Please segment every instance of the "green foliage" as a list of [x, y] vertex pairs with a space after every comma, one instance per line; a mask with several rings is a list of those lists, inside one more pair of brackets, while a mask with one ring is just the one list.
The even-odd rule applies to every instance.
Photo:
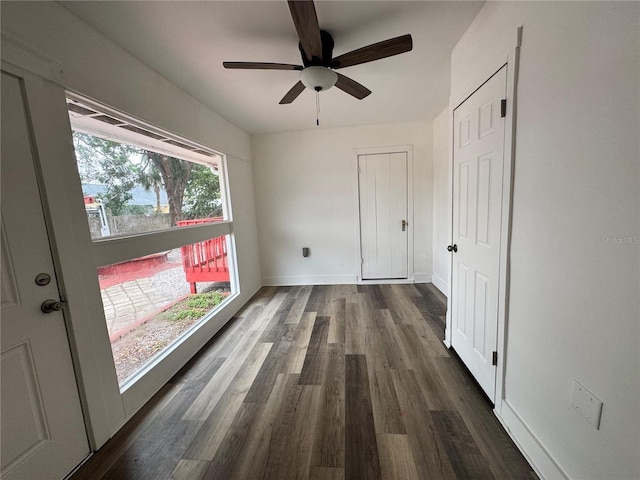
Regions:
[[141, 172], [145, 172], [148, 176], [156, 176], [159, 174], [168, 197], [171, 225], [175, 226], [177, 221], [183, 218], [182, 210], [185, 190], [189, 183], [191, 172], [195, 165], [191, 162], [186, 161], [155, 152], [145, 151], [141, 168]]
[[158, 153], [77, 132], [73, 132], [73, 137], [80, 177], [83, 183], [98, 183], [106, 186], [106, 191], [98, 196], [112, 216], [149, 213], [127, 204], [132, 198], [130, 191], [139, 185], [148, 190], [153, 189], [156, 195], [156, 208], [160, 211], [160, 193], [163, 189], [167, 195], [172, 227], [177, 220], [220, 216], [222, 212], [220, 194], [219, 177], [208, 167]]
[[195, 294], [188, 297], [186, 301], [187, 306], [191, 308], [206, 309], [210, 309], [219, 304], [223, 300], [224, 296], [222, 292], [209, 292], [207, 293]]
[[215, 291], [206, 293], [194, 294], [179, 302], [162, 314], [162, 318], [175, 322], [190, 320], [197, 320], [201, 318], [226, 298], [227, 294], [222, 292]]
[[190, 219], [213, 217], [222, 216], [222, 207], [220, 197], [220, 193], [219, 176], [213, 173], [210, 168], [202, 165], [194, 165], [191, 174], [191, 179], [185, 191], [185, 195], [183, 207], [183, 218]]
[[197, 320], [203, 316], [203, 312], [199, 309], [186, 309], [175, 312], [172, 316], [172, 320], [176, 321], [187, 320]]
[[143, 188], [148, 191], [153, 188], [156, 198], [156, 210], [160, 212], [161, 206], [161, 200], [160, 191], [164, 189], [164, 184], [161, 172], [154, 163], [146, 156], [145, 156], [142, 163], [138, 167], [137, 174], [138, 172], [138, 181]]
[[78, 167], [82, 183], [99, 183], [106, 186], [106, 191], [98, 196], [109, 211], [115, 216], [121, 215], [132, 196], [129, 192], [137, 185], [137, 174], [129, 157], [139, 154], [140, 150], [134, 147], [118, 143], [78, 132], [74, 132], [73, 139], [76, 152]]

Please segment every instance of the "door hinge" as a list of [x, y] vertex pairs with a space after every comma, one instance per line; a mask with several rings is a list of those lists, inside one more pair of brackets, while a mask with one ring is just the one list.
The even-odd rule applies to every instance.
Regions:
[[497, 351], [493, 351], [492, 354], [492, 365], [497, 367], [498, 355]]
[[502, 99], [501, 102], [501, 118], [506, 117], [506, 113], [507, 101], [506, 99]]

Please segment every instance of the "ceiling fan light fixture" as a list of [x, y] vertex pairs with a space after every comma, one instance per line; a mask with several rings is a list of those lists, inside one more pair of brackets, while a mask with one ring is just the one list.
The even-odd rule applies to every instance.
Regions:
[[338, 77], [336, 73], [328, 67], [318, 66], [310, 66], [303, 69], [300, 75], [301, 82], [308, 88], [317, 91], [323, 91], [332, 87], [336, 84]]

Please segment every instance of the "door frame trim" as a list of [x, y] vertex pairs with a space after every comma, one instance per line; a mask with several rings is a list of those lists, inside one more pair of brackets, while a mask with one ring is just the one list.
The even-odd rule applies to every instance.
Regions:
[[[506, 94], [507, 104], [505, 122], [501, 222], [501, 232], [498, 301], [497, 351], [498, 355], [496, 374], [494, 407], [496, 414], [500, 415], [503, 407], [506, 364], [507, 330], [508, 320], [510, 272], [510, 255], [513, 195], [516, 138], [517, 86], [519, 71], [520, 48], [522, 39], [522, 25], [516, 29], [513, 47], [505, 56], [495, 56], [482, 66], [482, 71], [471, 72], [474, 86], [457, 98], [450, 98], [449, 115], [449, 175], [450, 182], [449, 197], [451, 208], [451, 213], [449, 229], [451, 244], [453, 240], [453, 159], [454, 133], [453, 112], [483, 84], [505, 65], [507, 69], [507, 77]], [[451, 308], [447, 308], [444, 344], [451, 348], [452, 330]], [[454, 300], [451, 277], [448, 287], [448, 305]], [[453, 258], [451, 258], [449, 269], [452, 275]]]
[[92, 307], [101, 304], [100, 292], [95, 272], [88, 230], [84, 232], [74, 227], [86, 221], [86, 214], [77, 199], [82, 197], [81, 185], [66, 180], [76, 176], [74, 154], [70, 143], [63, 140], [71, 136], [66, 110], [64, 88], [25, 71], [22, 75], [30, 118], [33, 128], [33, 140], [38, 153], [38, 182], [44, 196], [43, 207], [46, 220], [50, 228], [50, 238], [61, 294], [69, 300], [65, 317], [69, 339], [90, 447], [95, 451], [114, 434], [113, 425], [124, 422], [126, 418], [114, 366], [108, 362], [101, 361], [112, 354], [108, 338], [95, 320], [97, 314]]
[[[6, 121], [22, 123], [22, 127], [14, 132], [17, 148], [9, 147], [9, 153], [21, 155], [20, 150], [25, 148], [30, 152], [17, 159], [17, 179], [23, 178], [26, 186], [24, 190], [7, 190], [12, 200], [6, 204], [20, 212], [20, 218], [30, 214], [35, 221], [23, 229], [15, 217], [3, 215], [2, 228], [9, 226], [10, 232], [2, 231], [2, 253], [7, 256], [9, 275], [11, 301], [7, 308], [14, 311], [15, 321], [26, 320], [25, 326], [9, 334], [2, 353], [24, 350], [27, 370], [21, 373], [27, 376], [26, 381], [32, 384], [26, 401], [34, 402], [33, 411], [22, 411], [22, 420], [29, 416], [39, 434], [16, 452], [0, 474], [13, 478], [41, 474], [47, 470], [47, 460], [54, 456], [60, 458], [49, 471], [49, 475], [66, 475], [91, 455], [92, 449], [88, 428], [86, 408], [80, 387], [70, 332], [69, 305], [65, 304], [66, 294], [47, 201], [41, 159], [50, 154], [48, 150], [42, 151], [29, 100], [29, 75], [2, 62], [2, 79], [18, 98]], [[47, 297], [61, 300], [63, 305], [60, 311], [46, 318], [38, 316], [38, 305]], [[37, 239], [35, 245], [44, 250], [35, 264], [29, 257], [31, 249], [21, 250], [16, 246], [32, 236]], [[41, 286], [33, 289], [33, 275], [40, 271], [50, 276], [44, 284], [34, 282]], [[25, 210], [14, 201], [25, 194], [33, 195]], [[62, 417], [49, 422], [56, 414]], [[6, 92], [3, 84], [3, 99]], [[15, 183], [13, 177], [8, 183]], [[47, 331], [54, 337], [47, 337]]]
[[[92, 307], [101, 303], [97, 279], [90, 267], [93, 263], [92, 251], [85, 246], [90, 244], [89, 231], [83, 239], [75, 225], [86, 220], [86, 215], [77, 199], [83, 196], [79, 185], [65, 183], [65, 179], [76, 176], [74, 153], [70, 143], [56, 141], [61, 132], [70, 136], [66, 105], [60, 102], [65, 96], [62, 62], [30, 46], [29, 42], [14, 34], [2, 32], [1, 69], [22, 79], [36, 153], [38, 183], [43, 199], [43, 211], [48, 228], [53, 259], [61, 296], [72, 299], [66, 306], [65, 321], [89, 445], [93, 452], [106, 442], [126, 419], [115, 370], [109, 363], [99, 360], [111, 357], [111, 349], [105, 334], [91, 318], [96, 315]], [[53, 92], [62, 92], [60, 97]]]
[[[356, 253], [355, 262], [357, 274], [357, 284], [405, 283], [414, 283], [414, 220], [413, 216], [414, 210], [414, 198], [413, 145], [397, 145], [391, 146], [360, 148], [354, 149], [353, 185], [354, 199], [354, 204], [356, 216], [355, 227], [355, 235]], [[394, 153], [406, 153], [407, 157], [407, 215], [408, 227], [407, 252], [407, 279], [385, 279], [363, 280], [362, 275], [362, 264], [361, 227], [358, 161], [360, 155], [391, 154]]]

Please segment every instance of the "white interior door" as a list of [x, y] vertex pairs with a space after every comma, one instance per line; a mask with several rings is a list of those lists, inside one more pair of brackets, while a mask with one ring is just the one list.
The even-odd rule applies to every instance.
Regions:
[[495, 395], [496, 367], [493, 361], [497, 340], [498, 295], [500, 256], [501, 211], [504, 155], [504, 119], [501, 114], [501, 103], [506, 91], [506, 67], [504, 67], [454, 111], [453, 227], [452, 276], [452, 345], [488, 396], [493, 402]]
[[[47, 299], [60, 300], [37, 180], [31, 132], [19, 78], [3, 72], [1, 84], [2, 97], [1, 148], [1, 352], [1, 478], [8, 479], [62, 478], [88, 455], [89, 448], [62, 311], [43, 312], [40, 305]], [[45, 275], [50, 277], [48, 284]]]
[[360, 233], [362, 263], [362, 279], [404, 279], [408, 277], [408, 225], [407, 221], [408, 205], [407, 179], [408, 164], [406, 152], [363, 155], [358, 155], [359, 181]]

